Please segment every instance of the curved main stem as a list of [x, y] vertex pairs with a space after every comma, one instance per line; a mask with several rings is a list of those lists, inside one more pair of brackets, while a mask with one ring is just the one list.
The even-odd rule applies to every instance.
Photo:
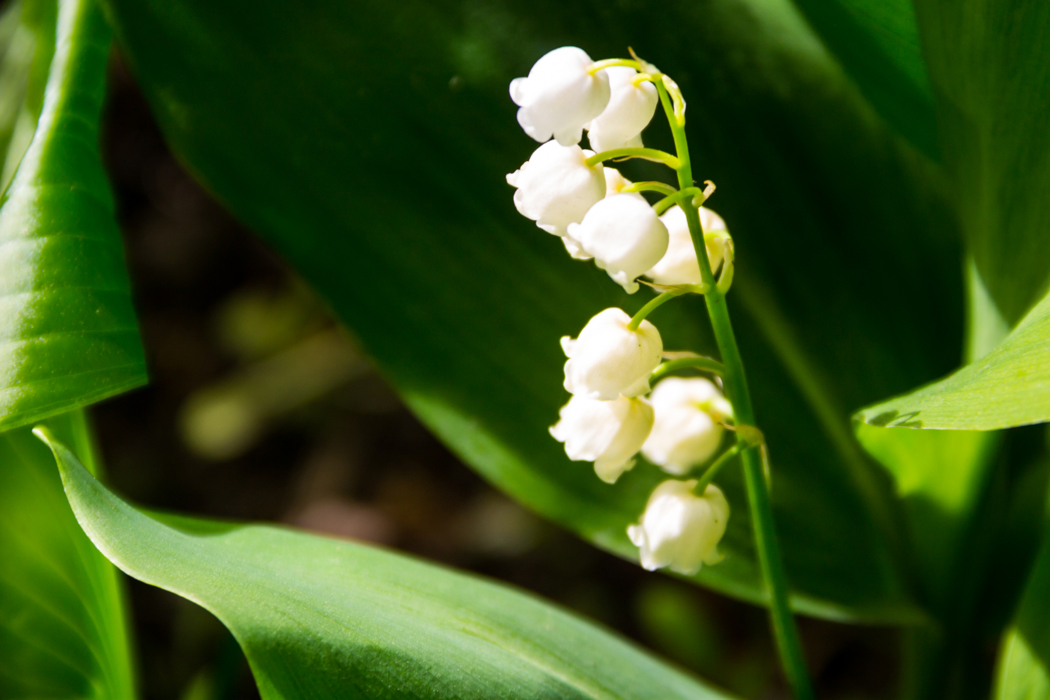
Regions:
[[[769, 597], [771, 624], [783, 667], [794, 696], [798, 700], [810, 700], [814, 697], [797, 629], [790, 608], [786, 575], [776, 535], [770, 494], [763, 471], [761, 455], [755, 447], [741, 446], [741, 454], [756, 545], [762, 574]], [[707, 252], [697, 207], [688, 199], [679, 204], [684, 211], [697, 256], [703, 282], [709, 289], [705, 299], [725, 370], [724, 381], [726, 392], [732, 405], [737, 425], [754, 427], [755, 421], [743, 363], [737, 344], [724, 294], [717, 289]], [[660, 99], [671, 126], [678, 159], [677, 173], [680, 191], [693, 187], [691, 164], [684, 126], [684, 113], [676, 115], [669, 95], [661, 79], [655, 79]]]

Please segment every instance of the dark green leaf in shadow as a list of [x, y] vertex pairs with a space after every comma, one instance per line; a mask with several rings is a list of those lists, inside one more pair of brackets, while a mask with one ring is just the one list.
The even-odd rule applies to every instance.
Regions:
[[250, 663], [264, 700], [311, 698], [638, 698], [724, 698], [722, 694], [702, 685], [607, 632], [539, 600], [505, 587], [370, 547], [263, 525], [236, 525], [176, 516], [147, 516], [120, 500], [94, 479], [71, 452], [45, 431], [37, 433], [52, 446], [73, 512], [96, 546], [129, 575], [193, 600], [215, 614], [238, 639]]
[[794, 0], [811, 25], [875, 108], [896, 130], [920, 150], [935, 159], [939, 157], [934, 99], [927, 74], [912, 0]]
[[916, 0], [916, 10], [931, 83], [936, 97], [943, 159], [949, 173], [962, 225], [978, 267], [1002, 313], [1012, 326], [1047, 290], [1050, 262], [1050, 199], [1045, 195], [1050, 187], [1050, 15], [1044, 0]]
[[51, 66], [39, 124], [11, 182], [0, 201], [0, 351], [0, 430], [9, 428], [90, 403], [145, 382], [145, 366], [111, 197], [102, 167], [98, 146], [99, 124], [110, 31], [100, 9], [90, 0], [61, 0], [57, 47]]
[[[0, 434], [0, 553], [4, 559], [0, 571], [0, 696], [9, 700], [47, 698], [131, 699], [134, 691], [121, 587], [116, 569], [95, 549], [76, 521], [63, 492], [51, 453], [26, 427]], [[83, 413], [77, 411], [50, 419], [46, 425], [75, 449], [82, 459], [94, 469], [94, 456]]]
[[[854, 408], [934, 378], [956, 366], [961, 335], [961, 283], [954, 227], [934, 175], [888, 131], [787, 0], [677, 3], [661, 8], [659, 22], [642, 6], [524, 0], [409, 2], [314, 2], [290, 14], [282, 3], [191, 0], [106, 0], [130, 62], [174, 149], [233, 212], [270, 240], [329, 301], [416, 413], [477, 471], [522, 502], [612, 551], [634, 559], [624, 528], [638, 517], [660, 473], [640, 465], [613, 488], [597, 480], [588, 464], [571, 463], [546, 432], [567, 397], [562, 388], [559, 335], [576, 334], [590, 316], [610, 305], [638, 308], [649, 292], [628, 299], [595, 267], [569, 260], [559, 243], [516, 214], [505, 178], [536, 146], [517, 128], [506, 85], [546, 51], [566, 43], [583, 46], [594, 56], [621, 55], [630, 44], [677, 79], [689, 100], [689, 128], [697, 176], [719, 183], [713, 207], [730, 222], [740, 262], [730, 298], [762, 428], [769, 439], [775, 465], [773, 500], [797, 609], [839, 619], [914, 620], [917, 613], [897, 572], [890, 489], [853, 440], [848, 414]], [[749, 601], [763, 601], [740, 475], [730, 469], [722, 481], [735, 510], [726, 539], [727, 560], [700, 573], [700, 582]], [[713, 352], [702, 304], [686, 301], [653, 315], [668, 348]], [[661, 172], [640, 166], [633, 179], [661, 177]], [[666, 129], [656, 126], [649, 144], [667, 140]]]

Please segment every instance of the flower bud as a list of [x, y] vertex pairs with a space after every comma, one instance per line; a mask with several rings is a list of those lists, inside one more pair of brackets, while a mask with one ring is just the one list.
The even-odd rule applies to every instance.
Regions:
[[723, 557], [717, 552], [717, 544], [724, 535], [729, 515], [729, 505], [720, 489], [712, 484], [708, 485], [702, 498], [691, 493], [697, 480], [682, 481], [668, 480], [659, 485], [651, 495], [640, 523], [628, 527], [628, 537], [640, 550], [641, 566], [650, 571], [667, 566], [673, 571], [685, 575], [692, 575], [698, 572], [703, 564], [717, 564]]
[[646, 272], [664, 256], [668, 243], [668, 231], [653, 210], [644, 199], [630, 194], [616, 194], [597, 203], [588, 211], [582, 222], [568, 226], [568, 235], [578, 242], [586, 253], [593, 256], [598, 267], [604, 270], [631, 295], [639, 289], [635, 279]]
[[593, 461], [596, 474], [607, 483], [615, 483], [621, 474], [634, 466], [635, 456], [648, 435], [653, 423], [653, 409], [644, 398], [618, 398], [609, 402], [574, 395], [561, 410], [559, 422], [550, 428], [551, 435], [560, 442], [564, 442], [567, 455], [574, 461]]
[[642, 147], [641, 132], [646, 128], [652, 119], [659, 101], [657, 89], [649, 80], [635, 85], [634, 80], [638, 73], [631, 67], [618, 66], [605, 69], [609, 77], [610, 95], [608, 104], [602, 113], [587, 125], [590, 146], [597, 152], [629, 147]]
[[660, 362], [663, 350], [662, 340], [657, 329], [647, 321], [643, 321], [637, 330], [630, 330], [627, 326], [631, 318], [621, 309], [609, 307], [595, 316], [585, 325], [576, 341], [565, 335], [561, 340], [562, 348], [569, 359], [565, 365], [565, 389], [574, 395], [606, 401], [614, 400], [621, 396], [630, 397], [642, 395], [649, 392], [649, 377]]
[[653, 429], [641, 450], [646, 459], [672, 474], [682, 475], [708, 460], [719, 447], [725, 430], [720, 421], [732, 416], [732, 407], [712, 381], [702, 378], [679, 378], [672, 377], [663, 380], [656, 386], [650, 398], [656, 416]]
[[585, 160], [594, 153], [575, 146], [564, 147], [553, 141], [540, 146], [520, 169], [507, 175], [507, 182], [517, 188], [514, 197], [515, 206], [521, 214], [536, 222], [538, 227], [554, 235], [565, 236], [569, 225], [580, 222], [591, 207], [605, 196], [606, 187], [602, 164], [588, 167]]
[[605, 71], [588, 72], [594, 61], [582, 50], [575, 47], [561, 47], [546, 54], [534, 64], [527, 78], [517, 78], [510, 83], [510, 94], [514, 103], [520, 107], [517, 114], [518, 122], [529, 136], [540, 142], [545, 142], [553, 136], [563, 147], [578, 144], [581, 138], [584, 125], [602, 113], [609, 101], [610, 95], [609, 79]]
[[[658, 284], [669, 285], [700, 284], [702, 281], [697, 257], [684, 212], [679, 206], [675, 204], [661, 218], [669, 233], [669, 241], [666, 253], [660, 261], [644, 274]], [[701, 206], [699, 212], [702, 228], [705, 233], [726, 230], [726, 225], [719, 215]], [[707, 252], [712, 271], [717, 271], [725, 255], [725, 240], [720, 238], [706, 241]]]

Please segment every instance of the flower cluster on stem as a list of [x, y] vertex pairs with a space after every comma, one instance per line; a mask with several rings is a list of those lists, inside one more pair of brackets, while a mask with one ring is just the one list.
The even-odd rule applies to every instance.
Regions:
[[[522, 167], [507, 176], [518, 211], [546, 232], [560, 237], [568, 253], [577, 260], [592, 261], [630, 295], [640, 290], [639, 279], [662, 292], [633, 316], [618, 308], [603, 309], [586, 323], [576, 338], [563, 336], [564, 388], [572, 395], [550, 430], [571, 460], [592, 462], [599, 479], [611, 485], [636, 464], [638, 454], [671, 476], [655, 487], [639, 519], [626, 529], [645, 569], [665, 568], [688, 576], [723, 560], [718, 548], [730, 516], [730, 504], [713, 479], [728, 464], [738, 460], [743, 468], [760, 566], [768, 594], [774, 634], [790, 684], [799, 699], [812, 697], [798, 636], [789, 607], [786, 579], [773, 525], [764, 439], [755, 424], [747, 383], [725, 301], [734, 277], [734, 240], [720, 216], [703, 206], [715, 187], [709, 181], [702, 190], [695, 184], [685, 133], [686, 103], [677, 84], [654, 66], [637, 58], [594, 61], [580, 48], [562, 46], [539, 59], [525, 78], [514, 79], [509, 89], [523, 130], [541, 144]], [[646, 317], [669, 300], [691, 293], [704, 295], [722, 362], [686, 351], [665, 351], [659, 330]], [[662, 182], [630, 182], [611, 163], [635, 157], [667, 165], [676, 172], [677, 186]], [[675, 154], [645, 147], [641, 136], [661, 105], [674, 137]], [[670, 376], [683, 371], [707, 373], [711, 378]], [[579, 145], [586, 132], [590, 151]], [[642, 193], [660, 197], [651, 203]]]

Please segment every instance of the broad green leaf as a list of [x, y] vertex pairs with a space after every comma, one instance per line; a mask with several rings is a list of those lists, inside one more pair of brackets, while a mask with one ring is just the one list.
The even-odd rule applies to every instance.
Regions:
[[858, 437], [865, 449], [888, 470], [904, 510], [924, 597], [933, 606], [941, 607], [958, 585], [958, 569], [963, 552], [971, 542], [970, 523], [987, 488], [998, 440], [996, 433], [957, 431], [918, 431], [899, 428], [881, 428], [859, 423], [856, 427]]
[[[0, 697], [12, 700], [45, 698], [128, 699], [135, 697], [121, 587], [116, 569], [97, 551], [77, 523], [64, 494], [53, 457], [27, 427], [0, 433], [0, 555], [4, 559], [0, 572]], [[82, 412], [76, 411], [48, 420], [48, 428], [74, 448], [81, 459], [95, 470], [92, 447]]]
[[937, 99], [942, 149], [966, 237], [981, 274], [1004, 316], [1013, 325], [1047, 290], [1050, 262], [1050, 200], [1045, 196], [1050, 183], [1050, 13], [1044, 0], [916, 0], [916, 10], [931, 83]]
[[[189, 0], [106, 0], [130, 64], [176, 152], [234, 213], [274, 244], [327, 299], [417, 414], [477, 471], [525, 504], [610, 550], [634, 559], [625, 531], [662, 475], [642, 464], [612, 487], [598, 481], [587, 463], [571, 463], [546, 432], [564, 401], [558, 336], [575, 335], [591, 315], [613, 304], [636, 310], [650, 292], [627, 298], [593, 265], [569, 260], [559, 242], [516, 214], [505, 178], [536, 146], [517, 127], [506, 86], [546, 51], [564, 44], [582, 45], [593, 57], [622, 55], [630, 45], [677, 79], [686, 94], [696, 176], [719, 183], [712, 206], [727, 219], [736, 241], [739, 265], [730, 299], [762, 429], [774, 459], [774, 504], [797, 609], [837, 619], [914, 620], [917, 614], [900, 576], [890, 490], [854, 440], [848, 418], [852, 409], [941, 375], [956, 365], [962, 334], [962, 292], [954, 225], [934, 175], [886, 129], [787, 0], [671, 4], [658, 14], [639, 6], [525, 0], [347, 3], [323, 0], [289, 13], [284, 3]], [[757, 603], [763, 598], [739, 473], [729, 469], [721, 480], [733, 506], [723, 564], [702, 570], [701, 583]], [[693, 300], [662, 307], [653, 317], [669, 348], [714, 353], [702, 305]], [[888, 303], [888, 289], [903, 289], [923, 303]], [[627, 173], [637, 180], [663, 176], [642, 166]], [[656, 125], [648, 144], [667, 143], [666, 127]]]
[[59, 4], [57, 41], [39, 121], [31, 142], [0, 202], [0, 365], [0, 429], [6, 429], [90, 403], [145, 382], [145, 368], [111, 196], [101, 163], [98, 145], [99, 125], [110, 31], [100, 9], [90, 0], [62, 0]]
[[994, 697], [998, 700], [1045, 700], [1050, 697], [1050, 620], [1050, 537], [1044, 536], [1043, 546], [1029, 577], [1025, 592], [1010, 629], [1004, 636], [1000, 649]]
[[795, 0], [801, 11], [864, 94], [885, 119], [914, 145], [929, 156], [938, 157], [937, 126], [933, 95], [927, 74], [912, 0]]
[[719, 698], [726, 697], [652, 658], [616, 636], [533, 597], [499, 585], [371, 547], [263, 525], [237, 525], [170, 515], [149, 517], [126, 503], [101, 486], [62, 443], [43, 430], [38, 433], [53, 449], [73, 512], [96, 546], [129, 575], [192, 600], [212, 612], [230, 629], [245, 651], [264, 700], [308, 698], [629, 698]]
[[1040, 302], [994, 350], [942, 380], [906, 395], [868, 407], [858, 413], [856, 418], [872, 425], [961, 430], [994, 430], [1009, 427], [1050, 421], [1050, 295]]

